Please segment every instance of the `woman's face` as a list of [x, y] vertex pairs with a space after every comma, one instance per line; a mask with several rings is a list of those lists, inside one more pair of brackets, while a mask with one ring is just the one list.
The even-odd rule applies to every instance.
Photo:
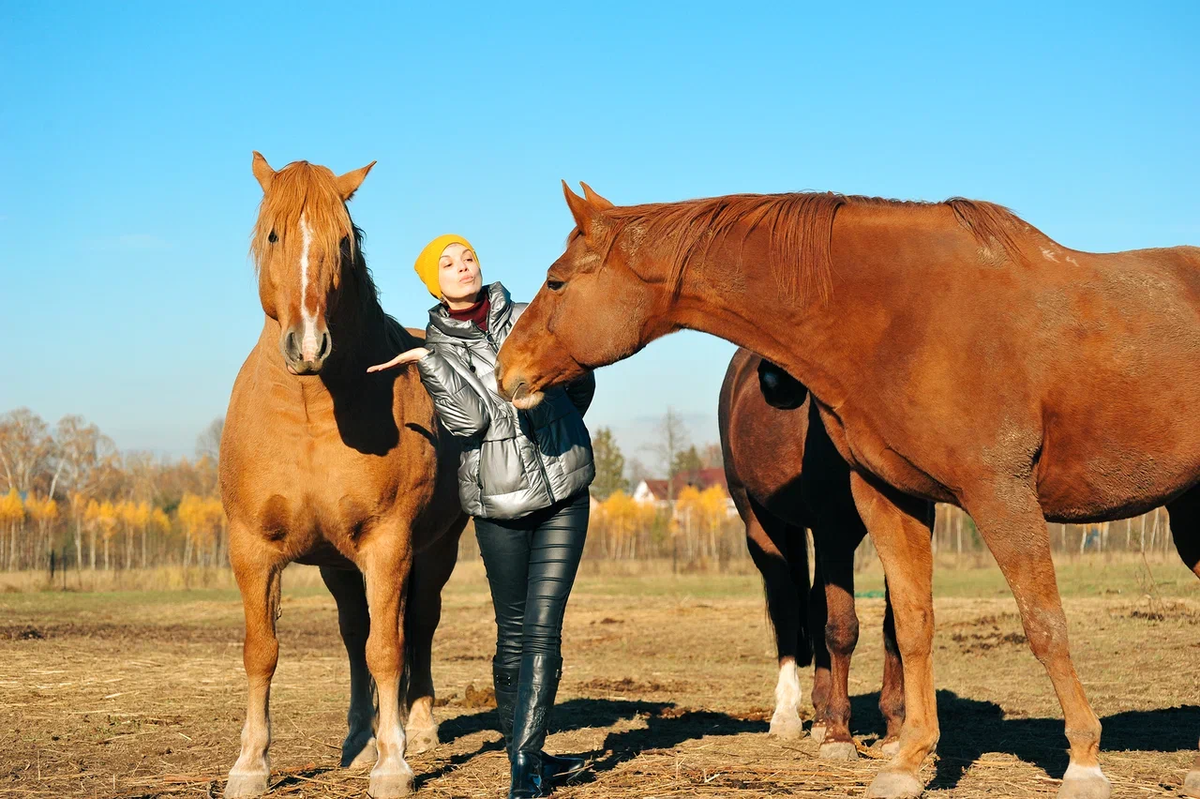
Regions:
[[470, 304], [475, 302], [482, 287], [482, 280], [480, 268], [473, 251], [458, 243], [451, 243], [443, 251], [439, 260], [439, 286], [443, 297], [448, 304]]

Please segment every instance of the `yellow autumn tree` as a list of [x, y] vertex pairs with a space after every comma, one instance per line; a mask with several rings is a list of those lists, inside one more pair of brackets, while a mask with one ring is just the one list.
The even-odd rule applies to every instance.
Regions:
[[687, 557], [692, 558], [697, 556], [703, 528], [703, 514], [701, 493], [695, 486], [687, 485], [680, 490], [676, 497], [672, 519], [672, 531], [683, 540]]
[[188, 492], [182, 499], [177, 511], [177, 516], [186, 538], [185, 544], [184, 563], [185, 567], [189, 565], [193, 551], [202, 551], [205, 547], [212, 546], [214, 551], [219, 541], [221, 528], [224, 522], [223, 508], [219, 500], [214, 497], [201, 497]]
[[700, 527], [708, 535], [708, 548], [711, 556], [720, 558], [719, 537], [727, 519], [728, 496], [722, 487], [718, 485], [713, 485], [699, 493], [697, 502]]
[[[20, 496], [14, 486], [6, 495], [0, 496], [0, 562], [4, 562], [7, 568], [14, 568], [19, 538], [18, 530], [23, 529], [25, 517], [25, 508]], [[7, 542], [2, 535], [7, 534]]]
[[[104, 557], [104, 568], [108, 571], [111, 567], [110, 546], [116, 532], [119, 522], [117, 511], [112, 502], [108, 501], [100, 503], [93, 499], [88, 502], [84, 514], [84, 521], [92, 536], [94, 554], [95, 548], [95, 540], [98, 534], [103, 545]], [[93, 553], [93, 567], [95, 557]]]
[[140, 531], [142, 542], [142, 564], [146, 563], [147, 551], [146, 532], [151, 516], [151, 506], [146, 502], [123, 501], [116, 506], [117, 514], [125, 533], [125, 569], [131, 568], [133, 559], [133, 541], [136, 533]]
[[[161, 541], [171, 529], [171, 524], [170, 519], [163, 509], [155, 506], [150, 512], [148, 521], [145, 530], [158, 534], [161, 547]], [[142, 567], [146, 568], [148, 564], [145, 532], [143, 536]]]
[[49, 554], [53, 546], [52, 541], [52, 527], [59, 516], [59, 510], [57, 502], [51, 497], [40, 498], [33, 492], [26, 500], [25, 505], [26, 511], [37, 527], [37, 537], [35, 558], [37, 562], [32, 565], [39, 567], [42, 565], [41, 561], [48, 560]]
[[636, 557], [637, 527], [639, 504], [623, 491], [619, 490], [614, 492], [600, 505], [599, 514], [603, 521], [606, 538], [606, 557]]

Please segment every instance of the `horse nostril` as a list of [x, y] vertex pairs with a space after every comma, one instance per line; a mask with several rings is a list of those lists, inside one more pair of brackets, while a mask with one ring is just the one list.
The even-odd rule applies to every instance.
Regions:
[[331, 336], [327, 331], [323, 333], [317, 357], [318, 360], [322, 360], [328, 356], [331, 350]]

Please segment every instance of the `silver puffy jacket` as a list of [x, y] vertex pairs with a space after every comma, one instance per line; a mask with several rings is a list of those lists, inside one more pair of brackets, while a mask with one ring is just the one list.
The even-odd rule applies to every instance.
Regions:
[[494, 372], [497, 352], [526, 304], [513, 304], [507, 290], [499, 282], [488, 286], [490, 309], [486, 334], [473, 323], [451, 319], [443, 304], [431, 309], [426, 341], [430, 354], [417, 362], [421, 378], [433, 400], [441, 423], [450, 433], [465, 440], [458, 474], [460, 498], [465, 513], [494, 520], [519, 518], [573, 496], [589, 486], [595, 475], [590, 437], [581, 417], [591, 403], [595, 388], [594, 377], [590, 373], [563, 388], [547, 390], [545, 400], [531, 411], [520, 411], [498, 395]]

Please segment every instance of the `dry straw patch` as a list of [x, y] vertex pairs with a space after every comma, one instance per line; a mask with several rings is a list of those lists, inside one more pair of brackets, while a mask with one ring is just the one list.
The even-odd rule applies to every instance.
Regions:
[[[750, 575], [607, 575], [585, 574], [573, 597], [565, 635], [567, 667], [549, 749], [585, 753], [596, 762], [585, 781], [557, 794], [564, 797], [794, 796], [859, 796], [881, 764], [872, 747], [882, 724], [874, 703], [881, 669], [881, 601], [861, 599], [862, 635], [851, 676], [855, 731], [863, 757], [855, 764], [822, 764], [811, 740], [779, 741], [766, 735], [775, 674], [757, 577]], [[0, 595], [0, 796], [218, 796], [236, 751], [245, 698], [240, 659], [241, 611], [236, 591], [211, 589], [191, 592], [84, 594], [41, 593]], [[1066, 762], [1060, 715], [1049, 682], [1023, 642], [1012, 598], [995, 594], [992, 578], [981, 572], [973, 578], [980, 595], [939, 597], [936, 663], [943, 734], [938, 759], [926, 765], [933, 797], [1052, 796]], [[1120, 594], [1074, 596], [1066, 600], [1076, 664], [1105, 727], [1103, 762], [1119, 796], [1176, 796], [1200, 733], [1200, 591], [1184, 580], [1165, 591], [1152, 616], [1131, 572]], [[281, 661], [273, 692], [275, 796], [362, 797], [367, 776], [335, 768], [344, 725], [347, 673], [331, 598], [289, 571], [281, 621]], [[481, 569], [468, 563], [453, 579], [435, 652], [443, 744], [436, 752], [409, 758], [418, 776], [419, 797], [502, 797], [506, 771], [487, 695], [492, 617]], [[1181, 576], [1155, 566], [1160, 582]]]

